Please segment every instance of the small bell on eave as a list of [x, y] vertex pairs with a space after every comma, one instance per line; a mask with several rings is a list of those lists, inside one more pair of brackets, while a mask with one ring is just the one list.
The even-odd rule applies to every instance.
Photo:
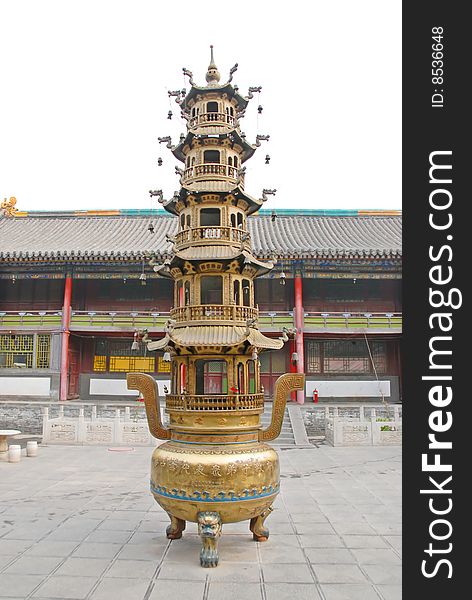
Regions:
[[265, 157], [265, 164], [269, 164], [270, 162], [270, 156], [267, 154]]
[[263, 111], [263, 109], [262, 105], [259, 105], [257, 109], [257, 110], [260, 115]]
[[170, 119], [171, 121], [173, 114], [171, 110], [170, 110], [169, 109], [167, 117], [169, 121]]
[[163, 162], [162, 158], [160, 156], [157, 161], [158, 166], [162, 166]]

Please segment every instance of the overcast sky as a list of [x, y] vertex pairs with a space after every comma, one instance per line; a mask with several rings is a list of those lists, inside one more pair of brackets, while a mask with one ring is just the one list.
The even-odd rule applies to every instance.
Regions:
[[[401, 0], [318, 0], [211, 2], [130, 0], [0, 0], [0, 199], [16, 196], [20, 210], [156, 208], [157, 202], [149, 198], [148, 189], [162, 188], [167, 199], [179, 186], [173, 167], [179, 163], [156, 138], [170, 134], [176, 143], [184, 127], [177, 104], [168, 100], [167, 91], [189, 86], [181, 74], [184, 66], [193, 71], [195, 81], [202, 86], [209, 61], [209, 44], [214, 44], [216, 61], [224, 82], [233, 63], [240, 65], [233, 79], [245, 96], [249, 85], [262, 85], [262, 93], [251, 101], [241, 128], [252, 143], [257, 133], [271, 135], [247, 164], [246, 191], [259, 198], [262, 188], [277, 188], [277, 194], [266, 204], [266, 208], [401, 208]], [[165, 160], [162, 167], [156, 166], [159, 155]], [[270, 165], [264, 165], [267, 152], [271, 158]], [[258, 102], [264, 107], [257, 119]], [[171, 108], [173, 120], [166, 118]]]

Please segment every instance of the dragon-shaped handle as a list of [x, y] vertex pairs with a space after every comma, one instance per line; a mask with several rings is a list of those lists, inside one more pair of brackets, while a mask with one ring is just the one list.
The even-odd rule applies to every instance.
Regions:
[[305, 375], [302, 373], [288, 373], [281, 376], [276, 380], [274, 390], [274, 398], [271, 423], [267, 429], [259, 431], [259, 441], [268, 441], [276, 439], [280, 434], [282, 428], [284, 413], [288, 395], [293, 391], [304, 389], [305, 383]]
[[170, 439], [170, 430], [164, 427], [161, 420], [159, 400], [157, 384], [154, 378], [148, 374], [140, 373], [127, 373], [127, 388], [140, 391], [144, 399], [145, 406], [148, 424], [151, 435], [158, 439]]

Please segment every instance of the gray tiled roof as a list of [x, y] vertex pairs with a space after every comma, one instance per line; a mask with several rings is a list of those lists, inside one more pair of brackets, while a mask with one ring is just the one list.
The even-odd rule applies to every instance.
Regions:
[[[11, 218], [0, 218], [0, 261], [33, 259], [88, 260], [98, 259], [117, 260], [136, 257], [147, 251], [162, 255], [168, 255], [173, 247], [166, 240], [166, 234], [173, 235], [177, 232], [177, 218], [165, 216], [61, 216], [59, 212], [57, 216], [30, 216]], [[280, 258], [401, 258], [401, 216], [295, 216], [278, 216], [273, 222], [270, 216], [256, 216], [248, 218], [254, 254], [261, 258], [267, 258], [273, 254]], [[154, 223], [155, 231], [152, 235], [147, 229], [150, 222]]]

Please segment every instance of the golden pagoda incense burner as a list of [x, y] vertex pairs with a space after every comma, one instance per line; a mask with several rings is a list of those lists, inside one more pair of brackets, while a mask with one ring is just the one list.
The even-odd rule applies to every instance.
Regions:
[[156, 439], [168, 440], [153, 451], [151, 470], [151, 491], [158, 504], [169, 514], [170, 522], [166, 532], [169, 539], [180, 539], [187, 521], [196, 522], [202, 542], [200, 562], [204, 568], [218, 565], [217, 543], [223, 524], [247, 520], [255, 541], [267, 541], [269, 533], [264, 524], [280, 488], [278, 454], [265, 442], [275, 439], [281, 431], [287, 397], [292, 391], [305, 388], [303, 373], [282, 374], [275, 384], [272, 417], [269, 427], [263, 430], [259, 419], [264, 409], [264, 392], [260, 377], [259, 352], [280, 350], [288, 337], [286, 330], [279, 339], [267, 337], [258, 330], [258, 310], [254, 302], [254, 279], [272, 269], [273, 263], [260, 261], [253, 255], [246, 217], [258, 210], [266, 198], [256, 199], [244, 192], [244, 163], [267, 136], [259, 136], [254, 146], [248, 143], [238, 127], [252, 94], [243, 98], [231, 84], [234, 66], [227, 83], [219, 84], [220, 75], [214, 62], [213, 53], [206, 77], [208, 86], [196, 87], [188, 70], [183, 71], [190, 79], [191, 89], [185, 96], [172, 92], [187, 123], [187, 133], [175, 147], [169, 138], [161, 138], [185, 167], [181, 172], [181, 191], [166, 202], [158, 191], [164, 209], [178, 217], [179, 227], [169, 258], [162, 264], [151, 263], [158, 275], [174, 279], [174, 305], [162, 339], [148, 343], [148, 350], [160, 350], [171, 363], [171, 390], [166, 395], [166, 411], [169, 416], [169, 428], [164, 427], [161, 419], [157, 384], [152, 376], [141, 373], [127, 374], [128, 388], [139, 390], [143, 395], [150, 432]]

